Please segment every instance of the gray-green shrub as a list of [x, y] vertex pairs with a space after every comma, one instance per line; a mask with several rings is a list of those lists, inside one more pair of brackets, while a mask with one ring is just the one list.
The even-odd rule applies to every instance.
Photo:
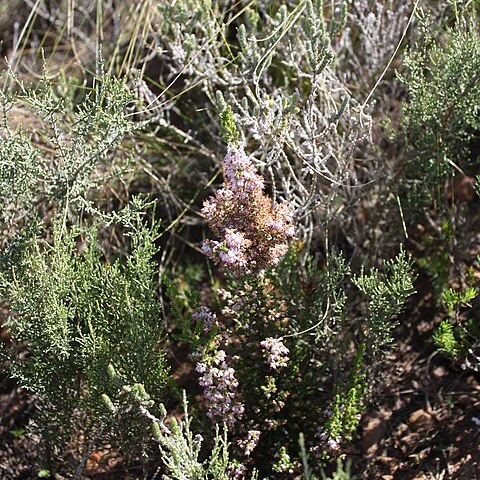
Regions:
[[[126, 258], [110, 261], [105, 259], [97, 239], [97, 229], [80, 230], [57, 221], [54, 225], [52, 243], [47, 243], [41, 239], [42, 230], [40, 226], [15, 242], [15, 248], [5, 250], [1, 258], [3, 269], [0, 279], [0, 295], [7, 300], [11, 312], [6, 324], [13, 343], [4, 353], [9, 363], [10, 374], [24, 387], [37, 396], [39, 401], [39, 416], [36, 421], [44, 441], [55, 455], [65, 452], [67, 447], [79, 442], [81, 452], [72, 452], [77, 455], [92, 444], [97, 447], [107, 441], [130, 453], [140, 454], [149, 435], [142, 418], [127, 394], [130, 390], [121, 387], [128, 385], [146, 389], [155, 409], [164, 397], [169, 375], [164, 352], [165, 333], [161, 307], [157, 294], [156, 265], [153, 259], [156, 249], [154, 242], [156, 231], [139, 222], [128, 233], [132, 251]], [[121, 414], [112, 421], [107, 396]]]
[[410, 200], [409, 209], [417, 210], [428, 209], [433, 202], [439, 213], [444, 212], [446, 203], [446, 180], [462, 172], [477, 161], [470, 152], [470, 143], [478, 133], [480, 126], [480, 38], [478, 34], [478, 24], [474, 13], [460, 11], [461, 7], [457, 2], [452, 2], [454, 13], [451, 26], [434, 35], [428, 17], [423, 18], [423, 35], [405, 56], [404, 69], [400, 77], [408, 91], [408, 99], [403, 109], [403, 126], [409, 157], [405, 164], [403, 175], [404, 190]]

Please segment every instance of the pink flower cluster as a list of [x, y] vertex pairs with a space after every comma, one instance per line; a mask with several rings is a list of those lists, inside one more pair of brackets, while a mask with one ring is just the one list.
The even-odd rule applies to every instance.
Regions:
[[229, 464], [229, 478], [236, 480], [244, 479], [247, 471], [247, 469], [245, 465], [241, 463], [238, 463], [238, 461], [236, 461]]
[[217, 192], [216, 196], [205, 201], [202, 211], [215, 235], [219, 240], [206, 240], [202, 247], [203, 252], [214, 261], [237, 276], [261, 270], [278, 263], [288, 249], [288, 239], [294, 236], [293, 213], [286, 203], [275, 206], [263, 191], [264, 179], [256, 173], [255, 167], [242, 148], [229, 145], [224, 161], [224, 187]]
[[289, 350], [283, 343], [282, 338], [275, 338], [269, 337], [260, 343], [261, 347], [262, 347], [267, 358], [267, 362], [272, 369], [276, 370], [287, 366], [289, 358]]
[[251, 241], [246, 239], [242, 233], [232, 229], [225, 229], [225, 238], [223, 242], [212, 240], [207, 240], [202, 246], [202, 251], [210, 257], [216, 258], [225, 266], [235, 270], [246, 268], [248, 259], [247, 254], [247, 250], [251, 245]]
[[198, 311], [192, 314], [192, 319], [196, 321], [201, 321], [203, 324], [203, 328], [205, 332], [209, 332], [216, 323], [216, 318], [217, 320], [216, 314], [212, 313], [210, 309], [205, 306], [201, 306]]
[[312, 449], [312, 453], [321, 455], [326, 451], [332, 454], [338, 454], [341, 449], [340, 445], [341, 441], [341, 438], [329, 438], [327, 434], [323, 430], [320, 426], [317, 431], [316, 436], [321, 443]]
[[208, 410], [207, 414], [209, 418], [219, 423], [225, 422], [230, 428], [244, 413], [244, 405], [237, 401], [237, 393], [238, 381], [235, 377], [235, 370], [227, 365], [226, 359], [226, 355], [223, 350], [219, 350], [213, 358], [210, 358], [206, 361], [197, 363], [196, 370], [200, 375], [199, 383], [204, 389], [205, 398], [208, 404]]
[[248, 198], [249, 194], [253, 193], [257, 191], [262, 191], [264, 187], [264, 181], [262, 177], [256, 173], [255, 167], [242, 148], [228, 146], [227, 153], [224, 159], [224, 172], [225, 182], [234, 193], [241, 198]]
[[242, 441], [240, 443], [240, 447], [244, 452], [247, 457], [249, 457], [258, 444], [260, 438], [261, 432], [258, 430], [249, 430], [247, 433], [247, 437]]

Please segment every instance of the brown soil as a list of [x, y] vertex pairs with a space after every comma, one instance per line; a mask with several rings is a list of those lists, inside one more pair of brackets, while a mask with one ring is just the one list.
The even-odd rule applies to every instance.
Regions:
[[416, 306], [404, 320], [399, 331], [399, 348], [391, 357], [383, 378], [383, 393], [377, 397], [376, 404], [370, 406], [362, 421], [359, 437], [353, 452], [358, 459], [353, 461], [360, 479], [404, 480], [475, 480], [480, 479], [480, 424], [475, 423], [480, 414], [480, 374], [463, 370], [437, 352], [432, 343], [432, 334], [440, 320], [436, 315], [436, 310], [431, 294], [425, 294], [429, 289], [425, 278], [421, 278], [417, 284], [417, 293], [411, 303]]

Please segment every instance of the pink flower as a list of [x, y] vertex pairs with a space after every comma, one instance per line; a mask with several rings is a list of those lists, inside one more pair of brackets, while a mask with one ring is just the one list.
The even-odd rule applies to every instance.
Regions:
[[223, 350], [219, 350], [214, 357], [209, 358], [202, 362], [198, 362], [196, 366], [196, 371], [201, 374], [199, 381], [200, 386], [204, 388], [205, 399], [208, 405], [207, 416], [213, 420], [221, 423], [225, 422], [230, 428], [243, 414], [245, 406], [237, 401], [237, 393], [238, 381], [235, 376], [235, 370], [226, 363], [226, 355]]
[[288, 249], [287, 245], [283, 244], [278, 244], [280, 245], [275, 245], [270, 251], [270, 261], [272, 265], [275, 265], [279, 263], [288, 250]]
[[267, 362], [272, 369], [276, 370], [287, 366], [289, 358], [289, 350], [283, 343], [283, 339], [279, 338], [275, 339], [275, 338], [270, 337], [260, 343], [261, 347], [262, 347], [267, 358]]
[[238, 194], [241, 193], [251, 192], [255, 190], [263, 190], [264, 184], [263, 178], [256, 174], [255, 167], [244, 151], [243, 148], [239, 147], [228, 146], [226, 155], [224, 158], [224, 173], [226, 182], [230, 185], [231, 189]]
[[244, 235], [240, 232], [238, 232], [233, 229], [226, 229], [225, 240], [228, 247], [234, 249], [243, 249], [249, 246], [249, 241], [245, 239]]
[[192, 319], [197, 321], [201, 321], [203, 323], [203, 327], [204, 331], [209, 332], [213, 326], [216, 322], [216, 316], [209, 308], [205, 306], [201, 306], [199, 310], [192, 314]]
[[261, 432], [257, 430], [249, 430], [247, 433], [247, 438], [240, 442], [240, 446], [244, 451], [244, 452], [247, 457], [250, 456], [253, 451], [256, 447], [258, 443], [260, 438]]

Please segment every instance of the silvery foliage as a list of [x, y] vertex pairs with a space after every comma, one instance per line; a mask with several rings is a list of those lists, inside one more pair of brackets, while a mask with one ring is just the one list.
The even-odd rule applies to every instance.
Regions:
[[124, 173], [128, 163], [126, 155], [118, 155], [122, 141], [140, 126], [127, 117], [127, 107], [133, 103], [133, 96], [121, 81], [103, 73], [96, 81], [94, 88], [79, 102], [75, 99], [76, 89], [68, 86], [65, 79], [57, 79], [59, 85], [55, 87], [45, 71], [38, 89], [28, 88], [12, 71], [5, 80], [12, 88], [0, 93], [0, 105], [2, 117], [0, 128], [0, 219], [5, 233], [14, 231], [37, 214], [42, 215], [48, 209], [56, 206], [65, 211], [94, 208], [90, 193], [98, 190], [108, 181]]
[[[321, 1], [314, 5], [310, 2], [282, 5], [273, 15], [263, 2], [257, 4], [256, 9], [248, 8], [238, 18], [238, 28], [233, 42], [239, 45], [233, 50], [222, 37], [234, 29], [230, 26], [234, 12], [229, 11], [227, 1], [208, 5], [203, 2], [187, 2], [171, 12], [175, 19], [173, 40], [169, 47], [172, 60], [182, 72], [188, 85], [202, 82], [202, 88], [216, 106], [223, 110], [224, 102], [233, 105], [249, 151], [272, 182], [274, 197], [287, 200], [295, 208], [305, 241], [312, 236], [313, 222], [317, 212], [324, 218], [334, 215], [330, 210], [336, 197], [356, 183], [355, 174], [352, 162], [355, 145], [368, 136], [368, 128], [364, 130], [360, 123], [369, 121], [368, 117], [351, 110], [348, 92], [336, 75], [332, 67], [333, 53], [330, 41], [335, 37], [334, 26], [340, 25], [342, 13], [336, 11], [330, 24], [326, 26]], [[225, 92], [225, 99], [215, 93], [219, 90]]]
[[337, 70], [342, 71], [344, 80], [364, 94], [368, 94], [369, 89], [371, 89], [384, 68], [388, 60], [395, 50], [404, 30], [412, 8], [411, 3], [400, 0], [373, 1], [369, 0], [358, 0], [351, 3], [348, 15], [348, 20], [346, 26], [339, 39], [337, 50], [338, 65]]
[[[164, 19], [161, 27], [163, 47], [162, 56], [171, 66], [163, 79], [166, 86], [163, 95], [180, 83], [181, 92], [171, 96], [170, 109], [180, 108], [182, 93], [200, 92], [211, 100], [214, 107], [204, 112], [209, 116], [207, 130], [218, 144], [217, 161], [221, 160], [222, 143], [218, 135], [218, 113], [228, 104], [232, 107], [247, 150], [255, 160], [269, 183], [276, 201], [287, 200], [294, 209], [299, 225], [298, 237], [308, 244], [314, 236], [324, 237], [325, 226], [334, 224], [348, 238], [356, 219], [352, 212], [365, 197], [365, 186], [371, 187], [391, 175], [389, 165], [372, 146], [372, 121], [373, 102], [364, 103], [369, 91], [397, 45], [412, 9], [398, 2], [296, 1], [284, 2], [280, 5], [270, 2], [242, 2], [233, 6], [230, 1], [208, 2], [193, 0], [183, 0], [160, 8]], [[151, 114], [164, 108], [165, 102], [153, 99], [148, 103]], [[374, 111], [388, 111], [388, 101], [381, 96], [382, 105]], [[189, 130], [185, 140], [196, 137], [196, 132]]]
[[[162, 477], [166, 480], [227, 480], [237, 477], [232, 476], [237, 462], [231, 460], [229, 456], [229, 449], [230, 445], [227, 439], [227, 431], [224, 427], [222, 434], [218, 427], [207, 459], [202, 462], [199, 458], [204, 440], [200, 434], [194, 435], [191, 429], [191, 418], [188, 412], [188, 405], [184, 391], [183, 396], [184, 419], [178, 421], [173, 416], [166, 422], [166, 411], [162, 404], [161, 408], [162, 418], [155, 418], [146, 408], [142, 409], [144, 415], [153, 421], [152, 426], [154, 436], [159, 444], [159, 448], [162, 455], [162, 460], [168, 472]], [[258, 478], [257, 474], [254, 470], [249, 480], [254, 480]]]

